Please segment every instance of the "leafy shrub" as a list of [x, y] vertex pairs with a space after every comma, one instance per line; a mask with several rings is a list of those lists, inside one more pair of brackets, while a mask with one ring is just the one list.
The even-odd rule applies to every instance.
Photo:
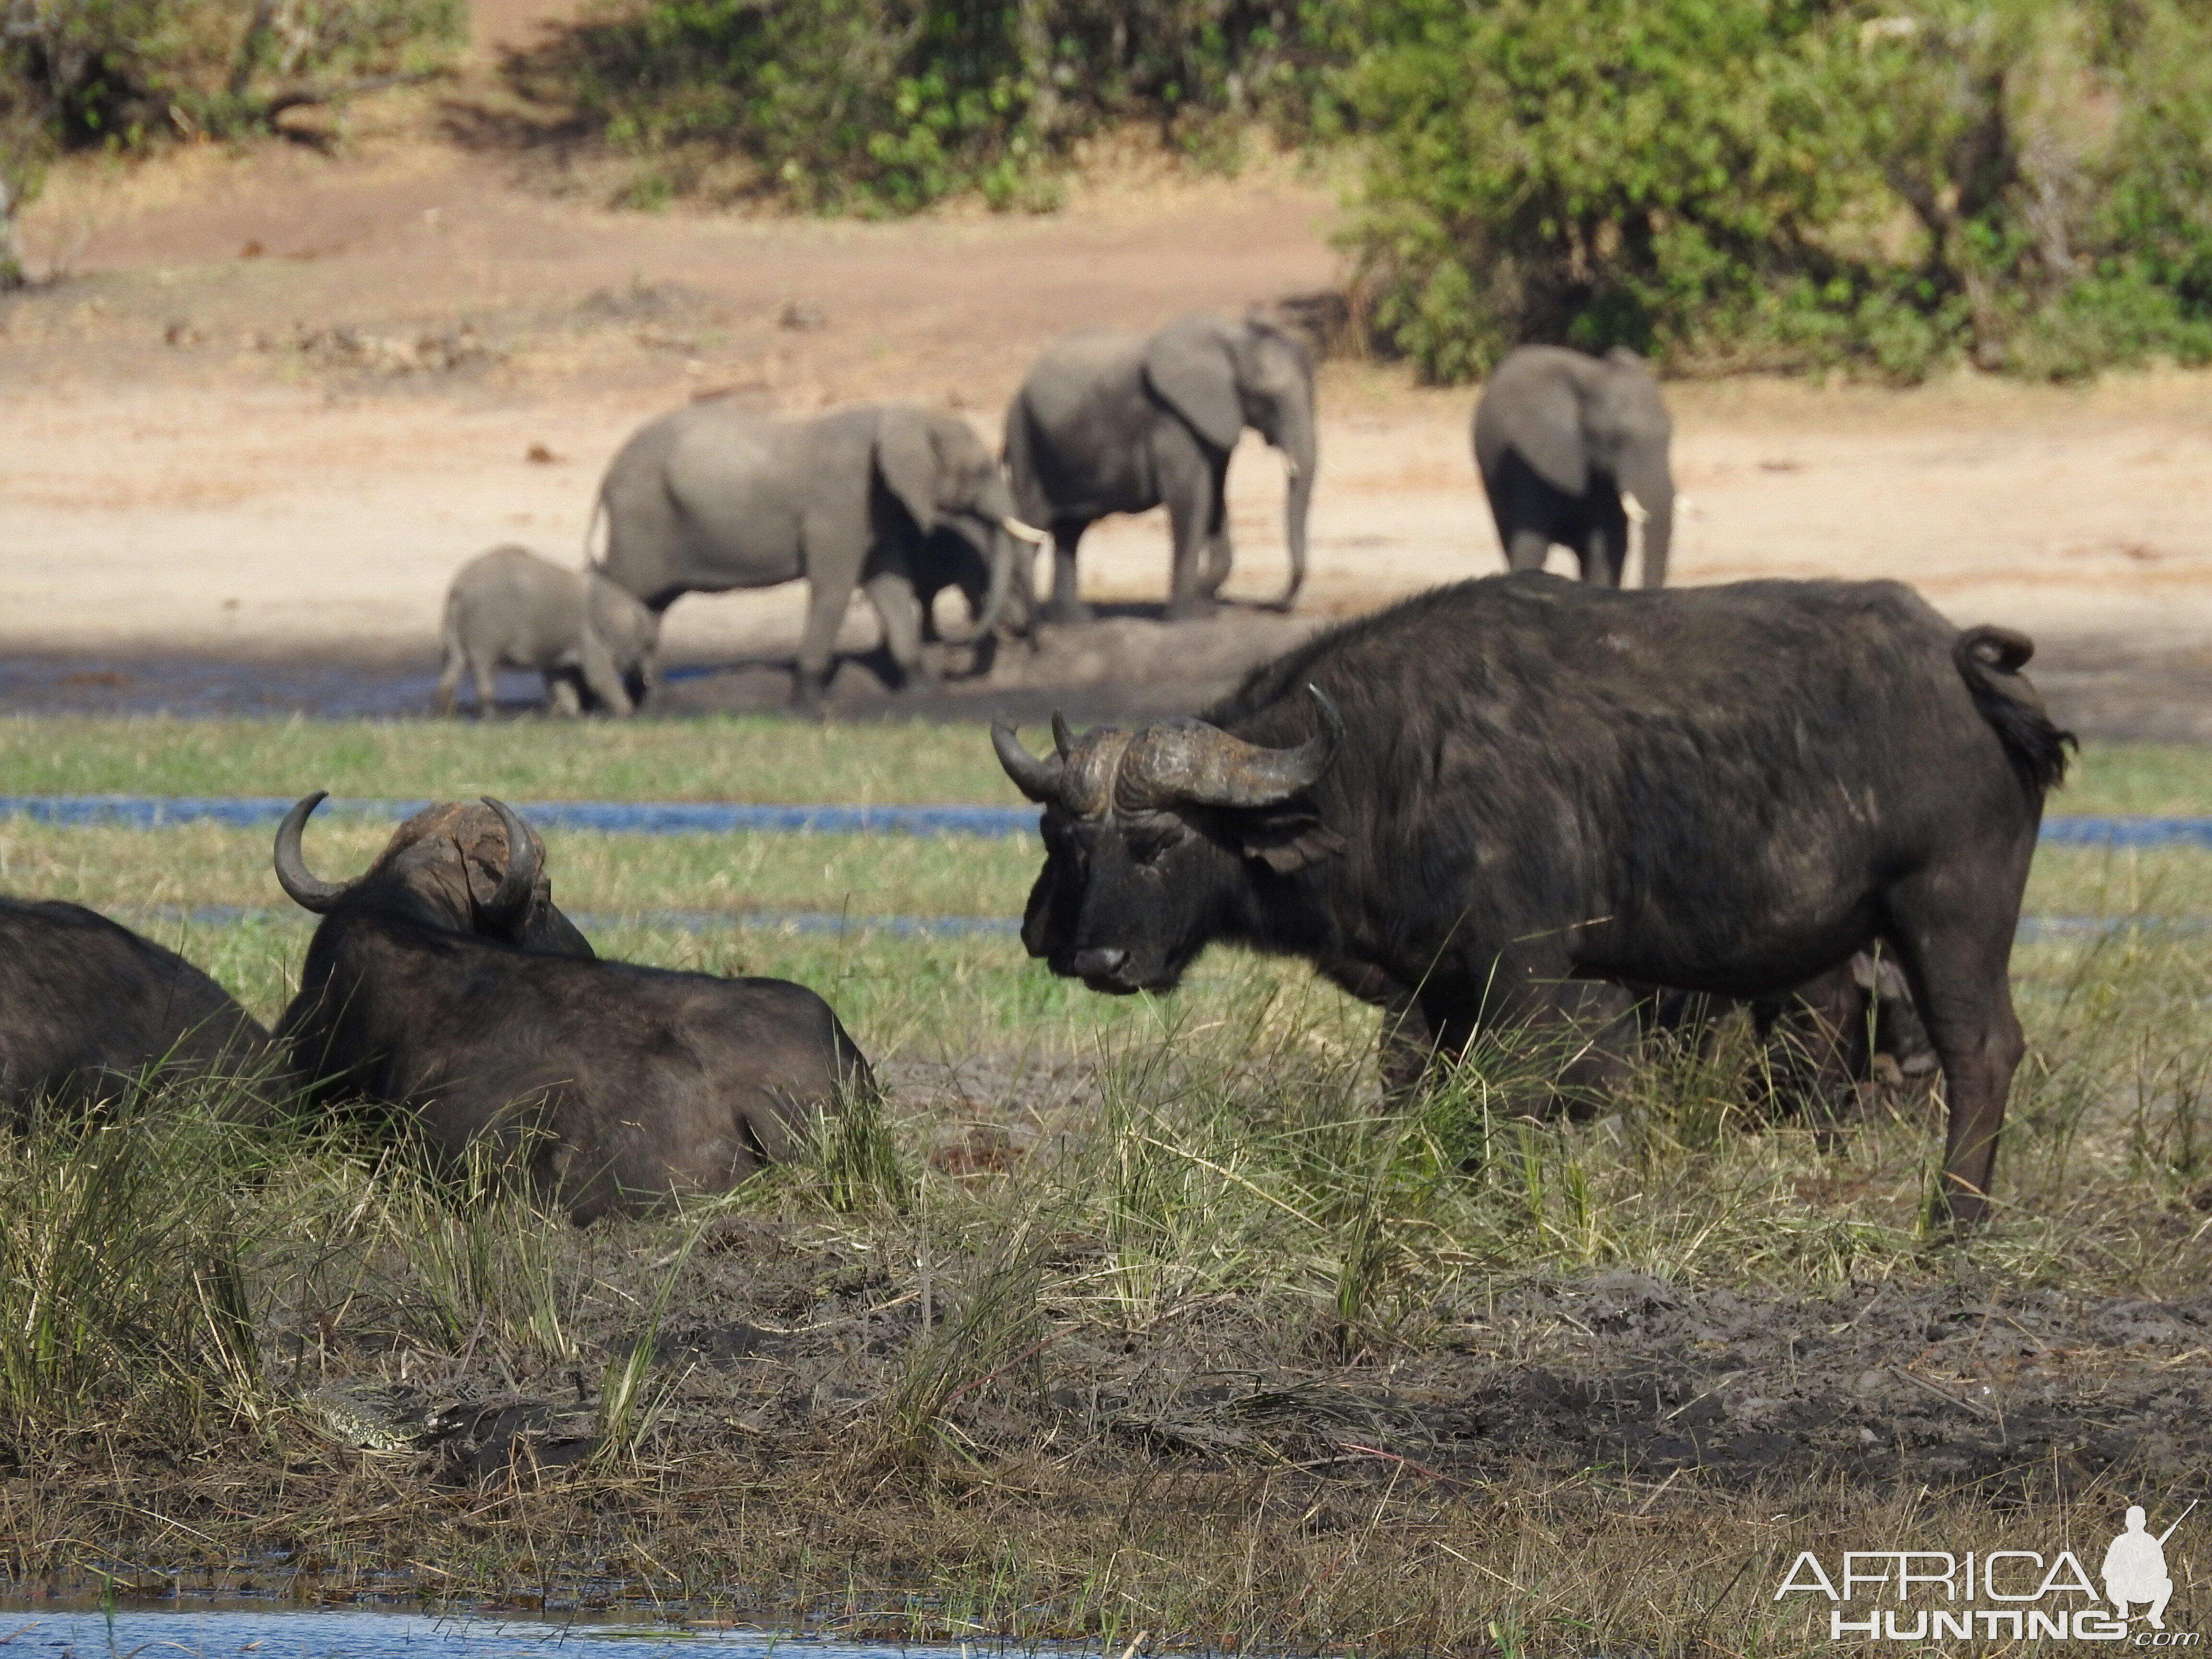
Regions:
[[465, 26], [465, 0], [0, 0], [0, 178], [18, 198], [27, 198], [40, 160], [57, 148], [100, 143], [134, 149], [162, 131], [222, 133], [264, 125], [285, 106], [343, 93], [348, 76], [381, 76], [425, 69], [459, 40]]
[[526, 69], [545, 72], [614, 143], [647, 154], [692, 144], [744, 157], [754, 166], [755, 187], [814, 210], [909, 212], [957, 191], [976, 189], [997, 206], [1051, 203], [1051, 164], [1073, 140], [1111, 118], [1154, 118], [1171, 142], [1204, 150], [1222, 120], [1261, 114], [1311, 125], [1341, 33], [1340, 7], [1227, 0], [1026, 0], [992, 6], [944, 0], [613, 0]]
[[2070, 0], [1922, 0], [1907, 12], [1787, 0], [1519, 0], [1478, 8], [1443, 0], [1395, 0], [1371, 13], [1369, 43], [1346, 79], [1352, 107], [1376, 133], [1364, 204], [1349, 234], [1377, 331], [1439, 380], [1475, 375], [1521, 341], [1634, 346], [1685, 367], [1856, 362], [1907, 380], [1964, 354], [1984, 367], [2058, 378], [2162, 351], [2191, 362], [2212, 356], [2212, 16], [2176, 0], [2100, 7]]

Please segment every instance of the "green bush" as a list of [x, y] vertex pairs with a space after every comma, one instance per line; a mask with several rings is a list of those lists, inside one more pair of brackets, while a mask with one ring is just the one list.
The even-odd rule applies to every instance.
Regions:
[[285, 106], [343, 93], [350, 78], [405, 74], [434, 65], [463, 35], [466, 20], [465, 0], [45, 0], [7, 13], [0, 25], [0, 177], [23, 187], [40, 156], [58, 148], [96, 144], [136, 149], [157, 133], [228, 132], [264, 125]]
[[[613, 143], [646, 155], [691, 148], [742, 157], [752, 165], [751, 188], [819, 211], [909, 212], [956, 191], [977, 190], [996, 206], [1050, 204], [1053, 165], [1073, 140], [1111, 120], [1151, 118], [1170, 142], [1201, 153], [1219, 148], [1224, 125], [1255, 116], [1303, 128], [1326, 125], [1327, 68], [1343, 54], [1345, 9], [1316, 1], [1273, 5], [1243, 0], [1031, 0], [988, 5], [948, 0], [611, 0], [524, 71], [546, 74]], [[665, 194], [674, 181], [658, 173], [652, 189]]]
[[1348, 103], [1375, 135], [1363, 201], [1348, 236], [1378, 335], [1437, 380], [1470, 378], [1522, 341], [1634, 346], [1682, 368], [1858, 364], [1908, 380], [1955, 358], [2049, 378], [2163, 352], [2192, 362], [2212, 355], [2212, 15], [2180, 0], [2102, 6], [2074, 0], [1923, 0], [1909, 10], [1794, 0], [1396, 0], [1371, 10], [1367, 43], [1344, 79]]

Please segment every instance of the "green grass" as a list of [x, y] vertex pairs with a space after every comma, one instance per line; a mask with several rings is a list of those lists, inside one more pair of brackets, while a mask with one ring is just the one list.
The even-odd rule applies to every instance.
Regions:
[[[331, 722], [13, 716], [0, 720], [0, 794], [300, 795], [320, 787], [338, 795], [390, 799], [465, 799], [488, 793], [519, 800], [574, 799], [1018, 805], [981, 726], [908, 723], [813, 726], [767, 716], [677, 721], [570, 722], [527, 719], [483, 726], [469, 721]], [[2172, 745], [2087, 744], [2069, 784], [2049, 805], [2055, 814], [2212, 815], [2212, 750]]]
[[[892, 1085], [881, 1115], [823, 1127], [797, 1160], [690, 1214], [579, 1230], [487, 1169], [442, 1187], [409, 1160], [316, 1121], [241, 1134], [204, 1091], [125, 1106], [94, 1125], [39, 1124], [0, 1147], [0, 1527], [22, 1577], [158, 1561], [232, 1584], [240, 1561], [287, 1550], [307, 1596], [397, 1571], [425, 1593], [537, 1594], [586, 1579], [658, 1597], [706, 1595], [890, 1636], [1068, 1638], [1119, 1651], [1133, 1635], [1231, 1649], [1395, 1652], [1799, 1651], [1743, 1562], [1748, 1501], [1778, 1551], [1863, 1536], [1986, 1540], [1984, 1495], [1947, 1498], [1779, 1483], [1754, 1498], [1686, 1477], [1662, 1494], [1621, 1468], [1455, 1463], [1401, 1426], [1429, 1405], [1488, 1421], [1533, 1364], [1571, 1376], [1580, 1332], [1498, 1310], [1620, 1268], [1752, 1299], [1802, 1329], [1878, 1282], [1894, 1297], [2194, 1297], [2212, 1272], [2212, 939], [2147, 929], [2020, 948], [2014, 978], [2031, 1053], [2016, 1081], [1991, 1226], [1954, 1245], [1922, 1224], [1941, 1129], [1926, 1101], [1884, 1096], [1837, 1130], [1771, 1113], [1740, 1025], [1703, 1054], [1653, 1053], [1599, 1122], [1528, 1121], [1529, 1087], [1558, 1058], [1541, 1041], [1502, 1042], [1403, 1115], [1375, 1112], [1376, 1017], [1297, 963], [1211, 951], [1173, 997], [1100, 998], [1030, 962], [1015, 939], [656, 925], [658, 909], [1016, 915], [1040, 857], [1035, 840], [753, 835], [652, 838], [555, 832], [548, 843], [556, 898], [594, 916], [603, 952], [654, 964], [796, 978], [827, 995]], [[332, 765], [311, 781], [363, 795], [682, 793], [647, 775], [698, 776], [724, 739], [807, 799], [903, 781], [913, 799], [1006, 799], [979, 733], [743, 722], [577, 727], [215, 726], [147, 721], [6, 725], [7, 791], [293, 792], [256, 766]], [[267, 1018], [282, 1008], [312, 924], [275, 890], [267, 830], [62, 829], [0, 819], [0, 890], [82, 899], [182, 948]], [[431, 1401], [547, 1401], [613, 1437], [575, 1469], [456, 1477], [424, 1455], [333, 1440], [328, 1389]], [[2038, 856], [2028, 908], [2054, 914], [2212, 915], [2212, 852], [2052, 849]], [[2068, 810], [2200, 811], [2212, 771], [2190, 750], [2094, 752]], [[310, 862], [334, 878], [366, 865], [390, 826], [338, 819], [309, 830]], [[775, 1344], [737, 1363], [694, 1362], [660, 1334], [768, 1332]], [[191, 905], [249, 906], [242, 921], [188, 926]], [[1283, 1424], [1231, 1411], [1284, 1393]]]
[[319, 787], [342, 797], [467, 799], [487, 793], [513, 799], [696, 799], [776, 802], [1019, 804], [981, 727], [909, 723], [819, 726], [763, 716], [676, 721], [566, 722], [532, 718], [482, 725], [471, 721], [331, 722], [13, 716], [0, 720], [0, 793], [299, 796]]

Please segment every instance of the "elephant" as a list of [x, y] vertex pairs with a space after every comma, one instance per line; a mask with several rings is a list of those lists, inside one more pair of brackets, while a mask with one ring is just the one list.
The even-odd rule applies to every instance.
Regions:
[[1092, 614], [1078, 596], [1077, 547], [1086, 528], [1100, 516], [1168, 506], [1174, 537], [1169, 620], [1206, 615], [1233, 560], [1224, 490], [1231, 453], [1246, 426], [1255, 429], [1284, 455], [1289, 477], [1285, 518], [1291, 577], [1277, 608], [1294, 605], [1306, 571], [1306, 520], [1318, 461], [1312, 354], [1297, 337], [1257, 314], [1237, 323], [1200, 315], [1179, 321], [1147, 337], [1105, 332], [1079, 335], [1053, 346], [1034, 364], [1008, 411], [1004, 450], [1021, 515], [1052, 532], [1055, 564], [1047, 618], [1064, 623], [1088, 622]]
[[1473, 448], [1510, 569], [1540, 569], [1552, 543], [1565, 545], [1577, 556], [1584, 580], [1618, 587], [1622, 580], [1631, 512], [1640, 512], [1644, 520], [1643, 587], [1654, 590], [1664, 585], [1675, 495], [1668, 459], [1671, 424], [1656, 380], [1641, 356], [1618, 346], [1601, 359], [1566, 348], [1527, 345], [1508, 354], [1484, 386], [1474, 415]]
[[480, 716], [492, 712], [495, 667], [503, 665], [542, 672], [554, 713], [572, 717], [597, 706], [626, 717], [648, 696], [657, 680], [659, 617], [595, 569], [580, 572], [562, 568], [520, 545], [508, 544], [478, 556], [456, 574], [447, 598], [444, 623], [445, 660], [436, 691], [437, 712], [450, 715], [465, 668], [472, 678]]
[[990, 580], [975, 631], [978, 641], [995, 629], [1017, 577], [1017, 543], [1042, 544], [1048, 538], [1019, 520], [1000, 466], [964, 421], [897, 405], [858, 408], [802, 422], [773, 422], [720, 400], [706, 400], [665, 416], [635, 434], [614, 458], [600, 486], [599, 509], [608, 523], [603, 572], [658, 614], [684, 592], [768, 586], [805, 576], [811, 586], [808, 617], [797, 661], [791, 702], [803, 713], [817, 710], [832, 669], [834, 641], [855, 586], [866, 592], [882, 623], [886, 647], [901, 682], [923, 670], [916, 575], [933, 533], [950, 530], [965, 538], [986, 563]]

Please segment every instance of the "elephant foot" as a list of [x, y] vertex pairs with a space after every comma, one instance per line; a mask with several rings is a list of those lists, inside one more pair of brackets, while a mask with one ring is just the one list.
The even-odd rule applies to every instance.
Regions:
[[1096, 613], [1092, 607], [1078, 599], [1062, 599], [1055, 598], [1046, 604], [1042, 611], [1042, 619], [1050, 623], [1074, 626], [1089, 625], [1096, 621]]
[[1163, 615], [1165, 621], [1171, 623], [1201, 621], [1212, 618], [1221, 607], [1211, 596], [1192, 595], [1172, 599], [1165, 607]]
[[823, 688], [821, 683], [802, 677], [795, 680], [787, 704], [788, 710], [794, 717], [819, 722], [823, 717]]

